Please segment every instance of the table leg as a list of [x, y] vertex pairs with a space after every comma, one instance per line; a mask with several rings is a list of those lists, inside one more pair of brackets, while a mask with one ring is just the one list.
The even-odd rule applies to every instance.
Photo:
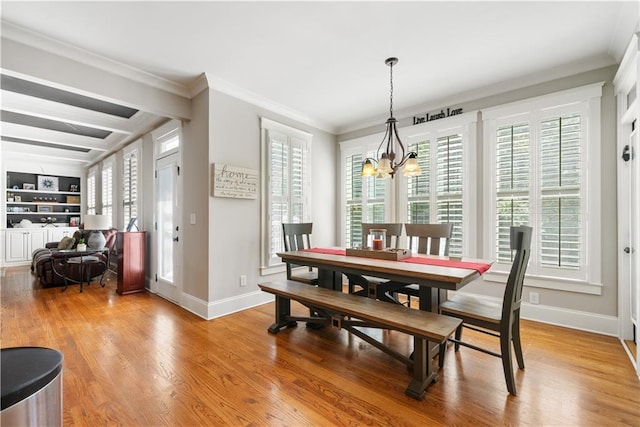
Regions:
[[[439, 288], [435, 288], [420, 286], [419, 291], [419, 309], [421, 310], [433, 312], [438, 314]], [[439, 353], [439, 345], [436, 343], [428, 342], [428, 348], [430, 357], [429, 360]]]
[[405, 392], [405, 394], [417, 400], [423, 400], [424, 398], [426, 388], [429, 384], [438, 380], [438, 376], [437, 373], [433, 372], [431, 366], [431, 359], [427, 347], [429, 347], [429, 341], [414, 336], [414, 353], [413, 374], [413, 378], [410, 382]]
[[63, 266], [63, 271], [64, 286], [61, 291], [62, 292], [63, 292], [67, 289], [68, 285], [68, 281], [67, 277], [68, 271], [68, 267], [66, 261], [64, 261]]
[[340, 291], [342, 291], [342, 273], [332, 270], [318, 269], [318, 282], [319, 286], [325, 288]]

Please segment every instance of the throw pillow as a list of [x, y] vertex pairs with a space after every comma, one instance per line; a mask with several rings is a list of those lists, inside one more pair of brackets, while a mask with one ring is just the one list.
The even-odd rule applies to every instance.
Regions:
[[64, 250], [73, 248], [73, 247], [75, 243], [76, 242], [74, 238], [67, 236], [66, 236], [62, 238], [62, 239], [58, 244], [58, 249], [60, 249]]

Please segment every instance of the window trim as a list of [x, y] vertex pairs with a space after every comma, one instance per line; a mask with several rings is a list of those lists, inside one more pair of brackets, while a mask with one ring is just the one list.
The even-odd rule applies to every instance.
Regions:
[[[483, 165], [485, 170], [483, 187], [484, 201], [484, 239], [483, 258], [495, 259], [494, 249], [496, 242], [494, 223], [496, 212], [495, 176], [496, 172], [495, 157], [495, 133], [499, 126], [520, 119], [525, 120], [531, 124], [531, 140], [536, 142], [529, 147], [532, 153], [531, 159], [532, 177], [530, 191], [530, 200], [536, 197], [539, 192], [537, 144], [536, 138], [541, 121], [552, 113], [570, 108], [580, 111], [586, 122], [583, 131], [584, 143], [584, 154], [581, 160], [585, 181], [581, 183], [580, 195], [586, 199], [586, 204], [582, 211], [585, 216], [583, 222], [585, 229], [582, 234], [584, 254], [584, 266], [581, 278], [570, 277], [566, 274], [553, 275], [547, 274], [551, 269], [538, 266], [528, 273], [526, 279], [526, 286], [559, 290], [598, 295], [602, 295], [601, 248], [601, 183], [600, 179], [601, 127], [601, 102], [603, 81], [588, 85], [482, 110], [484, 133], [484, 154]], [[493, 268], [483, 275], [485, 281], [505, 283], [508, 275], [508, 267], [504, 264], [494, 264]], [[532, 209], [531, 223], [534, 224], [534, 233], [536, 237], [532, 243], [532, 252], [538, 254], [538, 239], [535, 225], [539, 225], [539, 212]]]
[[[175, 119], [173, 119], [159, 127], [151, 132], [154, 150], [154, 163], [158, 159], [180, 152], [183, 143], [182, 128], [182, 122]], [[162, 144], [176, 136], [178, 136], [178, 146], [162, 152]]]
[[275, 265], [271, 265], [269, 256], [271, 243], [271, 226], [270, 213], [271, 193], [270, 189], [271, 183], [271, 179], [269, 163], [270, 155], [268, 136], [268, 131], [275, 131], [286, 135], [288, 139], [294, 138], [300, 140], [307, 151], [308, 157], [308, 169], [304, 186], [307, 190], [303, 196], [306, 207], [305, 221], [311, 221], [312, 204], [311, 191], [312, 161], [312, 145], [313, 135], [309, 133], [274, 121], [264, 117], [260, 117], [261, 141], [261, 176], [262, 180], [261, 193], [261, 237], [262, 235], [260, 270], [261, 275], [267, 275], [281, 273], [286, 270], [284, 263]]

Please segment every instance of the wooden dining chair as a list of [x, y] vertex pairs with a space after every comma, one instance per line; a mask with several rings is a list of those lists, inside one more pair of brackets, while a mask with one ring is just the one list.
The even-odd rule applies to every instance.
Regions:
[[[399, 248], [400, 244], [403, 227], [403, 223], [362, 223], [362, 246], [367, 246], [367, 238], [372, 229], [386, 229], [386, 237], [387, 247]], [[370, 288], [372, 286], [377, 286], [387, 281], [386, 280], [373, 277], [353, 275], [347, 274], [348, 282], [348, 292], [358, 294], [358, 295], [369, 296]], [[356, 291], [356, 287], [357, 285], [360, 289]], [[385, 299], [383, 295], [381, 299]]]
[[[447, 256], [449, 255], [450, 242], [453, 231], [453, 223], [444, 223], [442, 224], [405, 224], [406, 234], [409, 242], [408, 246], [411, 251], [423, 254]], [[410, 306], [411, 298], [419, 298], [419, 289], [418, 285], [407, 285], [393, 290], [394, 296], [397, 300], [397, 294], [404, 294], [407, 298], [406, 304]], [[446, 300], [446, 290], [440, 290], [439, 295], [439, 301]]]
[[362, 246], [366, 246], [367, 241], [367, 237], [372, 229], [386, 229], [386, 237], [387, 247], [394, 248], [399, 248], [403, 227], [403, 223], [362, 223], [362, 240], [363, 238]]
[[[286, 252], [307, 249], [311, 248], [311, 237], [313, 223], [282, 223], [283, 233], [284, 249]], [[317, 270], [309, 267], [286, 263], [287, 279], [309, 284], [314, 285], [318, 285], [318, 275]]]
[[[517, 226], [510, 229], [511, 250], [516, 251], [508, 278], [503, 298], [502, 305], [478, 299], [468, 295], [458, 294], [440, 305], [441, 314], [457, 317], [463, 320], [462, 325], [456, 329], [455, 338], [448, 339], [454, 342], [456, 352], [461, 345], [498, 357], [502, 359], [504, 375], [509, 393], [516, 396], [516, 388], [513, 371], [511, 345], [513, 346], [519, 368], [524, 370], [524, 364], [520, 336], [520, 311], [523, 283], [530, 254], [532, 228], [527, 226]], [[464, 327], [500, 338], [500, 354], [460, 340]], [[443, 367], [446, 342], [440, 346], [439, 357], [439, 367]]]

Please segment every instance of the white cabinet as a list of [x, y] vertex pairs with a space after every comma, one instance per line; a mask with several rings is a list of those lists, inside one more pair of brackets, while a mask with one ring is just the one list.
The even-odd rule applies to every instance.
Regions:
[[47, 230], [43, 229], [17, 229], [13, 230], [6, 230], [5, 235], [5, 249], [4, 253], [5, 257], [4, 262], [5, 265], [17, 265], [27, 263], [31, 260], [32, 251], [45, 246], [47, 235]]
[[32, 254], [35, 249], [42, 248], [49, 242], [58, 242], [65, 236], [71, 236], [78, 229], [74, 227], [63, 227], [51, 228], [48, 227], [44, 228], [33, 228], [25, 229], [21, 228], [11, 229], [6, 229], [3, 234], [3, 243], [4, 251], [3, 266], [11, 266], [24, 265], [30, 263]]

